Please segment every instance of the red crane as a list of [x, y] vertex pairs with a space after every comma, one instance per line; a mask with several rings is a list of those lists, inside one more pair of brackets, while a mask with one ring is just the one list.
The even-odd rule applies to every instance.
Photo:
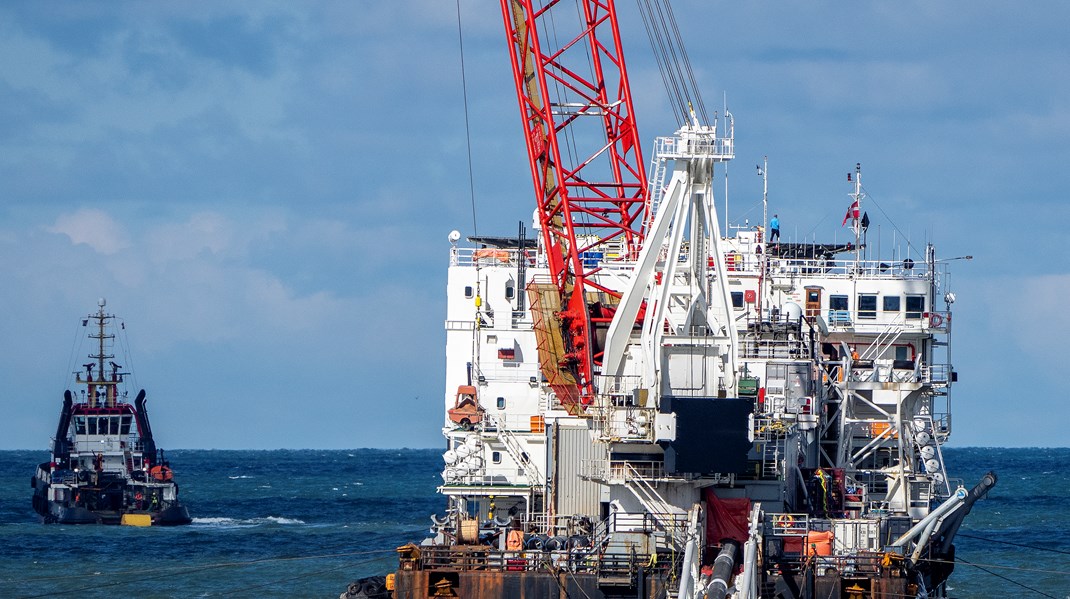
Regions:
[[599, 284], [595, 276], [604, 260], [634, 257], [641, 246], [647, 207], [647, 183], [613, 0], [581, 0], [567, 3], [556, 0], [501, 0], [517, 93], [538, 207], [537, 211], [552, 282], [529, 285], [542, 372], [565, 409], [577, 415], [593, 401], [595, 369], [601, 355], [596, 331], [607, 326], [619, 294]]

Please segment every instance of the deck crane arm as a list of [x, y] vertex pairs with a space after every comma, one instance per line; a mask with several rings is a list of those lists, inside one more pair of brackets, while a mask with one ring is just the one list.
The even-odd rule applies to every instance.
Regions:
[[540, 369], [561, 403], [572, 414], [582, 414], [595, 397], [594, 380], [602, 349], [597, 343], [597, 331], [607, 327], [620, 294], [600, 286], [594, 276], [609, 257], [635, 258], [642, 244], [647, 211], [647, 182], [613, 0], [580, 0], [576, 4], [550, 0], [500, 0], [537, 203], [537, 212], [551, 277], [549, 282], [533, 281], [529, 288], [539, 346]]

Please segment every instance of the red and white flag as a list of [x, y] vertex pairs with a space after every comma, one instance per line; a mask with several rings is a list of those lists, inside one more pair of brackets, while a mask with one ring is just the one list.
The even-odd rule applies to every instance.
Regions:
[[848, 219], [853, 219], [857, 220], [859, 217], [859, 204], [857, 200], [855, 200], [850, 207], [845, 215], [841, 226], [845, 226]]

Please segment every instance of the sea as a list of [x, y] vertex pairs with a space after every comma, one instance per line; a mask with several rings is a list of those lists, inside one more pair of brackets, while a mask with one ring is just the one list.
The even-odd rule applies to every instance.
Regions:
[[[44, 451], [0, 451], [0, 598], [77, 597], [185, 598], [190, 597], [282, 597], [337, 598], [354, 579], [391, 571], [396, 563], [396, 547], [426, 537], [432, 513], [443, 512], [444, 500], [435, 494], [442, 462], [439, 449], [356, 449], [347, 451], [297, 450], [254, 451], [176, 450], [167, 453], [194, 521], [191, 526], [164, 528], [41, 525], [32, 509], [30, 480], [36, 464], [49, 458]], [[1070, 598], [1070, 449], [944, 448], [948, 470], [969, 488], [991, 469], [1000, 479], [987, 498], [977, 503], [959, 533], [950, 598]]]

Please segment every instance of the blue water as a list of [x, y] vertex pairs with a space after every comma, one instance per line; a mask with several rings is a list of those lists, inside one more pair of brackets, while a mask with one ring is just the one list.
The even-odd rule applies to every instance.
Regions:
[[[30, 508], [30, 477], [36, 464], [47, 458], [45, 452], [0, 451], [0, 597], [337, 597], [353, 579], [390, 570], [395, 562], [394, 547], [426, 536], [431, 512], [441, 511], [445, 501], [433, 493], [439, 481], [440, 452], [433, 450], [359, 450], [343, 451], [173, 451], [168, 454], [195, 524], [176, 528], [41, 526]], [[996, 470], [1001, 480], [988, 498], [978, 503], [963, 527], [957, 545], [958, 565], [951, 581], [951, 597], [1070, 597], [1070, 449], [966, 449], [945, 449], [949, 470], [972, 486], [988, 468]]]

